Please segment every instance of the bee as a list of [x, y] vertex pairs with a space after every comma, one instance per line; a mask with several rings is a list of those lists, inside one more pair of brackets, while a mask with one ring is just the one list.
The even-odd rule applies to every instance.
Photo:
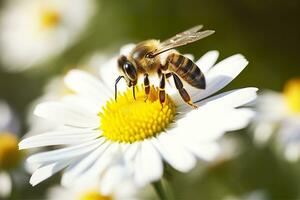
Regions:
[[[190, 96], [184, 87], [181, 78], [190, 85], [199, 89], [206, 89], [206, 83], [204, 75], [196, 64], [189, 58], [172, 49], [189, 44], [206, 37], [214, 33], [214, 30], [208, 30], [200, 31], [203, 27], [202, 25], [198, 25], [174, 36], [162, 42], [153, 39], [144, 41], [137, 44], [129, 54], [128, 56], [121, 55], [118, 59], [118, 68], [121, 75], [115, 80], [115, 98], [117, 101], [117, 84], [122, 78], [126, 80], [127, 86], [133, 88], [133, 96], [135, 100], [135, 87], [138, 81], [139, 76], [143, 75], [144, 79], [144, 86], [146, 99], [150, 92], [150, 87], [149, 76], [156, 73], [160, 79], [158, 96], [161, 104], [165, 102], [166, 97], [165, 88], [165, 81], [172, 76], [174, 80], [175, 86], [184, 101], [189, 105], [195, 108], [197, 107], [192, 101]], [[161, 58], [162, 53], [165, 53], [165, 59]]]

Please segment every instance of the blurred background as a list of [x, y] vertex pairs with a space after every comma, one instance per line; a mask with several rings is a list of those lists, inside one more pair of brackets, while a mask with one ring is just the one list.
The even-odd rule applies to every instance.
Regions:
[[[0, 99], [5, 100], [14, 110], [20, 120], [21, 128], [21, 136], [28, 132], [27, 112], [32, 101], [41, 95], [47, 82], [56, 75], [64, 74], [67, 70], [82, 63], [84, 59], [97, 52], [103, 52], [109, 54], [118, 52], [120, 47], [125, 44], [152, 38], [163, 40], [179, 32], [198, 24], [203, 24], [206, 29], [216, 30], [216, 34], [198, 42], [178, 49], [184, 53], [191, 53], [197, 58], [210, 50], [217, 50], [221, 53], [219, 60], [240, 52], [249, 60], [249, 66], [224, 90], [249, 86], [253, 86], [263, 89], [271, 89], [277, 91], [281, 91], [285, 82], [289, 79], [300, 75], [300, 23], [300, 1], [296, 0], [285, 1], [281, 0], [267, 0], [263, 1], [247, 0], [229, 0], [225, 1], [209, 0], [167, 0], [161, 1], [157, 0], [147, 1], [139, 0], [117, 1], [105, 1], [97, 0], [92, 5], [93, 9], [86, 12], [93, 12], [76, 38], [59, 50], [60, 52], [25, 70], [10, 70], [12, 63], [0, 62]], [[222, 199], [258, 199], [264, 197], [268, 199], [300, 199], [300, 166], [298, 162], [294, 163], [287, 162], [281, 155], [276, 152], [271, 141], [263, 145], [256, 145], [248, 128], [237, 133], [229, 133], [225, 137], [238, 143], [240, 153], [232, 159], [222, 159], [210, 164], [201, 165], [187, 175], [172, 171], [169, 176], [175, 199], [203, 199], [207, 200]], [[43, 199], [47, 187], [59, 179], [55, 177], [33, 188], [28, 183], [28, 178], [25, 185], [19, 186], [9, 199]], [[1, 21], [5, 21], [5, 10], [18, 1], [2, 0], [0, 4]], [[0, 50], [1, 57], [6, 56], [5, 47]], [[7, 26], [2, 26], [0, 34], [5, 33]], [[27, 38], [19, 38], [19, 42]]]

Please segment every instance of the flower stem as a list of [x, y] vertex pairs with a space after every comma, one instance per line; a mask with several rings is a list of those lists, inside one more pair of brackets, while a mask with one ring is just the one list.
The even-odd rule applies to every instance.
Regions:
[[160, 199], [161, 200], [171, 200], [174, 198], [171, 198], [171, 196], [170, 191], [165, 188], [163, 182], [163, 180], [158, 180], [160, 181], [153, 182], [152, 184], [156, 192]]

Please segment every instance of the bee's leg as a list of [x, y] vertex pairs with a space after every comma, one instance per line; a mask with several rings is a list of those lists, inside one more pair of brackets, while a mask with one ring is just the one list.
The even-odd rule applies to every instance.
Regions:
[[172, 75], [173, 74], [169, 72], [165, 74], [166, 81], [170, 84], [171, 84], [170, 81], [170, 79], [169, 79]]
[[175, 85], [181, 96], [184, 101], [188, 104], [194, 108], [197, 108], [198, 106], [194, 104], [193, 103], [190, 96], [186, 90], [184, 89], [183, 84], [179, 77], [174, 73], [172, 73], [174, 79]]
[[161, 69], [158, 69], [157, 72], [159, 78], [161, 78], [162, 73]]
[[171, 77], [172, 75], [172, 73], [167, 73], [166, 75], [165, 73], [166, 79], [167, 79]]
[[125, 77], [123, 76], [119, 76], [115, 81], [115, 101], [117, 101], [117, 92], [118, 94], [117, 89], [117, 85], [120, 80], [121, 79]]
[[165, 94], [166, 96], [165, 91], [165, 74], [162, 73], [162, 74], [159, 87], [159, 99], [161, 104], [163, 104], [165, 101], [165, 97], [166, 99]]
[[150, 92], [150, 84], [149, 80], [148, 75], [146, 72], [144, 75], [144, 81], [145, 93], [146, 95], [145, 102], [148, 98], [148, 96]]

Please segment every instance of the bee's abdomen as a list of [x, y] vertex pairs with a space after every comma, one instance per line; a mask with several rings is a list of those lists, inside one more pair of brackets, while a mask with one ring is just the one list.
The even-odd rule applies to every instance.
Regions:
[[175, 72], [177, 74], [188, 83], [193, 86], [200, 89], [205, 89], [206, 86], [205, 79], [204, 75], [198, 67], [193, 61], [186, 57], [182, 55], [173, 53], [168, 56], [167, 61], [168, 66], [170, 70]]

